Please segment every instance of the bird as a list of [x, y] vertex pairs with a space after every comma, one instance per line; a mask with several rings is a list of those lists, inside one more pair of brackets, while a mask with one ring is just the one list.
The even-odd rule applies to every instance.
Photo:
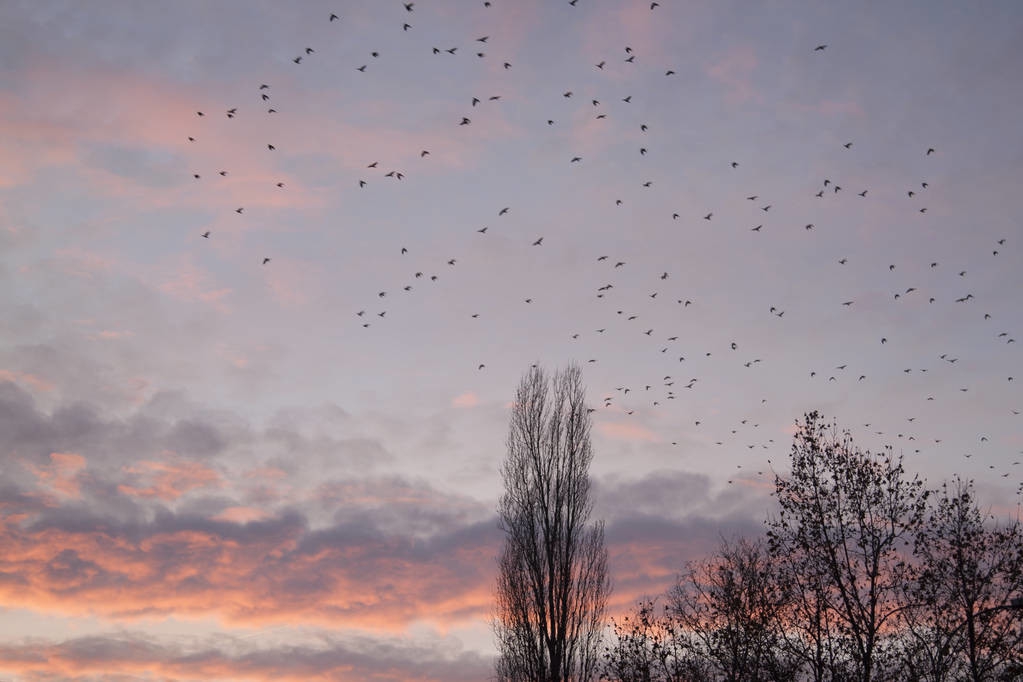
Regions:
[[543, 238], [542, 236], [532, 243], [533, 246], [539, 246], [542, 244]]
[[814, 49], [814, 51], [821, 51], [825, 50], [828, 46], [827, 44], [819, 44], [821, 45], [817, 45]]
[[844, 148], [849, 149], [851, 148], [853, 144], [852, 142], [848, 142], [848, 143], [843, 144]]
[[262, 260], [262, 265], [265, 265], [271, 262], [271, 258], [269, 257], [264, 257]]
[[209, 238], [211, 233], [210, 231], [206, 231], [200, 235], [204, 238]]
[[935, 149], [933, 148], [928, 148], [925, 155], [928, 156], [934, 153], [935, 153]]
[[506, 207], [500, 210], [498, 214], [499, 216], [507, 214], [509, 212], [510, 208]]
[[703, 218], [708, 221], [712, 219], [713, 214], [712, 212], [707, 214], [703, 217]]
[[335, 21], [339, 19], [338, 15], [331, 13], [329, 17], [329, 22], [331, 22]]

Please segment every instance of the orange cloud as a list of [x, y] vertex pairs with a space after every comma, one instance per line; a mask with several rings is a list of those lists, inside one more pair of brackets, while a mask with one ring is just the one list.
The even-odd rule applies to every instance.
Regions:
[[[215, 614], [228, 623], [262, 624], [278, 622], [337, 625], [401, 632], [412, 621], [445, 622], [483, 618], [489, 610], [495, 539], [492, 523], [476, 534], [459, 531], [452, 537], [412, 543], [407, 538], [383, 536], [368, 528], [341, 526], [323, 531], [312, 531], [296, 516], [238, 522], [165, 517], [137, 530], [104, 523], [93, 530], [63, 529], [48, 523], [29, 533], [9, 517], [0, 521], [0, 539], [5, 549], [0, 561], [0, 599], [8, 606], [77, 615], [94, 615], [122, 619], [157, 616]], [[225, 513], [236, 518], [252, 513], [240, 510]]]
[[36, 475], [37, 479], [47, 487], [66, 496], [76, 498], [80, 496], [80, 486], [77, 474], [86, 467], [86, 459], [81, 455], [74, 453], [66, 453], [52, 452], [50, 456], [50, 465], [38, 466], [25, 462], [26, 467]]
[[251, 522], [264, 520], [268, 516], [266, 512], [260, 509], [252, 507], [236, 506], [238, 507], [229, 507], [213, 517], [213, 520], [231, 522], [229, 523], [243, 524]]
[[146, 481], [147, 485], [134, 485], [122, 484], [118, 486], [118, 490], [127, 495], [144, 498], [154, 498], [166, 501], [173, 501], [194, 489], [222, 485], [221, 477], [216, 471], [200, 463], [190, 461], [174, 463], [146, 461], [134, 466], [124, 468], [126, 472]]

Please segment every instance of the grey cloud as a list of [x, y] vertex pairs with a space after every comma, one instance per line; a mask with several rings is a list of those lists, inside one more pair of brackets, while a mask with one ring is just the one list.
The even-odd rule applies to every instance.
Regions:
[[492, 659], [479, 653], [462, 650], [451, 642], [420, 642], [394, 638], [358, 636], [341, 637], [321, 632], [319, 646], [281, 644], [256, 647], [235, 638], [222, 637], [186, 642], [170, 642], [138, 635], [118, 634], [94, 635], [60, 641], [35, 639], [0, 644], [0, 667], [30, 671], [26, 679], [44, 681], [69, 667], [93, 671], [64, 680], [87, 682], [94, 680], [129, 680], [150, 679], [149, 675], [134, 678], [132, 672], [142, 665], [169, 682], [246, 678], [265, 679], [334, 676], [378, 682], [397, 682], [410, 679], [451, 682], [486, 679], [492, 669]]
[[687, 471], [661, 470], [651, 472], [640, 478], [626, 479], [616, 476], [610, 476], [594, 481], [593, 495], [596, 505], [596, 513], [610, 519], [651, 518], [682, 520], [696, 516], [708, 518], [746, 517], [753, 518], [762, 515], [763, 510], [773, 506], [767, 491], [761, 492], [749, 489], [744, 493], [730, 486], [712, 495], [712, 483], [708, 476]]

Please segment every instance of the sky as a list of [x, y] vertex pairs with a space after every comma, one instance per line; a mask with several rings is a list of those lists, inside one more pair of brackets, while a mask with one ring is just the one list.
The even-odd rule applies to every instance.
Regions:
[[11, 0], [0, 4], [0, 679], [15, 681], [480, 680], [491, 673], [494, 648], [488, 624], [501, 537], [495, 513], [511, 403], [519, 379], [534, 362], [550, 370], [579, 363], [594, 412], [593, 517], [605, 520], [616, 614], [668, 587], [685, 563], [713, 552], [721, 538], [758, 535], [772, 510], [773, 475], [785, 473], [796, 420], [817, 409], [873, 452], [887, 445], [932, 487], [955, 475], [975, 479], [982, 504], [1004, 518], [1018, 515], [1023, 479], [1023, 232], [1021, 228], [1023, 8], [1019, 3], [734, 1], [534, 0], [387, 0], [166, 2]]

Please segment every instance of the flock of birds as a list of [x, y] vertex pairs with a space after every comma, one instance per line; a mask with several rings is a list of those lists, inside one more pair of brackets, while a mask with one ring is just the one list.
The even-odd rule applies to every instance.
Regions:
[[[676, 386], [694, 391], [702, 378], [678, 373], [678, 369], [639, 383], [622, 383], [600, 399], [601, 406], [632, 416], [637, 410], [658, 408], [677, 398]], [[408, 280], [380, 288], [373, 299], [352, 312], [358, 324], [369, 332], [388, 315], [387, 303], [395, 297], [412, 294], [422, 283], [437, 282], [446, 268], [458, 268], [459, 258], [450, 257], [436, 270], [409, 269]], [[679, 349], [680, 337], [642, 324], [640, 313], [614, 305], [613, 321], [634, 324], [639, 334], [658, 341], [658, 351], [677, 368], [687, 368], [687, 355]], [[931, 261], [930, 270], [948, 269], [961, 287], [961, 295], [948, 300], [923, 292], [923, 286], [910, 286], [892, 291], [892, 302], [909, 297], [926, 297], [928, 304], [976, 306], [978, 299], [970, 290], [968, 271]], [[626, 261], [601, 252], [591, 256], [601, 278], [592, 295], [609, 303], [616, 284], [615, 275], [630, 267]], [[647, 295], [650, 300], [664, 301], [682, 311], [700, 304], [694, 297], [673, 295], [666, 291], [675, 273], [663, 271], [649, 275], [659, 288]], [[827, 368], [807, 368], [809, 379], [828, 382], [867, 381], [869, 377], [846, 362]], [[471, 49], [456, 46], [434, 46], [430, 56], [455, 56], [471, 52], [478, 59], [489, 59], [487, 51], [495, 42], [489, 34], [465, 38]], [[821, 175], [819, 185], [810, 192], [821, 202], [848, 192], [863, 200], [869, 200], [871, 187], [844, 187], [832, 176]], [[363, 175], [355, 180], [360, 189], [380, 179], [402, 181], [406, 176], [405, 169], [383, 168], [377, 160], [367, 159]], [[907, 211], [924, 217], [928, 209], [925, 199], [931, 190], [928, 181], [920, 180], [905, 189]], [[764, 234], [775, 203], [759, 195], [743, 193], [741, 201], [749, 202], [763, 220], [747, 228], [756, 235]], [[894, 433], [876, 430], [876, 435], [898, 437], [917, 453], [927, 439], [938, 445], [942, 439], [928, 439], [913, 431], [916, 417], [907, 415], [905, 432]], [[501, 94], [469, 99], [466, 114], [451, 122], [452, 127], [473, 126], [474, 112], [488, 105], [500, 106]], [[709, 438], [718, 447], [761, 425], [753, 418], [738, 419], [728, 433]], [[394, 13], [403, 34], [415, 30], [416, 2], [400, 2]], [[904, 367], [903, 374], [935, 372], [960, 360], [954, 354], [942, 354], [931, 367]], [[262, 82], [255, 93], [267, 116], [276, 115], [271, 85]], [[693, 217], [674, 210], [665, 220], [714, 222], [717, 218], [714, 206]], [[688, 355], [690, 359], [710, 358], [717, 351], [734, 358], [741, 345], [734, 339], [725, 347]], [[305, 46], [291, 60], [297, 68], [306, 68], [317, 53], [314, 47]], [[491, 226], [477, 225], [467, 230], [467, 239], [487, 239]], [[609, 114], [599, 99], [591, 99], [588, 104], [597, 120], [605, 120]], [[1011, 331], [997, 330], [991, 334], [994, 343], [1015, 344], [1016, 340]], [[588, 331], [568, 330], [569, 337], [575, 342], [588, 334], [604, 335], [611, 325]], [[1012, 244], [1004, 237], [988, 245], [992, 259]], [[614, 99], [642, 112], [642, 102], [627, 93]], [[620, 59], [625, 63], [636, 65], [637, 50], [624, 45]], [[512, 205], [495, 207], [492, 219], [500, 221], [514, 210]], [[774, 438], [745, 444], [746, 449], [770, 449], [774, 444]], [[393, 248], [397, 258], [408, 258], [411, 249], [397, 242]], [[772, 305], [765, 313], [782, 319], [787, 311], [780, 305]], [[351, 67], [371, 78], [372, 60]], [[241, 115], [237, 106], [225, 107], [222, 114], [230, 120]], [[637, 126], [644, 139], [655, 137], [646, 121]], [[536, 235], [527, 241], [533, 248], [543, 248], [545, 235]], [[750, 369], [764, 361], [756, 357], [736, 360]], [[331, 25], [345, 21], [339, 13], [331, 13], [322, 20]], [[583, 155], [573, 154], [564, 159], [569, 166], [584, 163]], [[202, 133], [200, 127], [186, 137], [190, 143], [200, 143]], [[856, 300], [838, 300], [834, 305], [849, 309], [857, 305]], [[638, 157], [647, 157], [653, 143], [637, 147]], [[740, 161], [722, 159], [723, 167], [739, 170]], [[561, 99], [579, 99], [573, 89], [563, 89]], [[826, 53], [827, 43], [808, 48], [808, 53]], [[938, 154], [934, 146], [919, 150], [927, 159]], [[415, 155], [427, 161], [432, 150], [421, 147]], [[262, 142], [269, 154], [278, 150], [274, 140]], [[555, 117], [535, 122], [539, 126], [557, 126]], [[607, 58], [592, 65], [597, 72], [603, 72], [608, 63]], [[205, 110], [195, 111], [197, 123], [210, 116]], [[806, 222], [801, 228], [809, 234], [816, 229], [814, 222]], [[259, 264], [272, 268], [272, 256], [264, 255]], [[844, 256], [836, 259], [835, 266], [844, 268], [850, 260]], [[622, 207], [624, 199], [608, 197], [609, 204]], [[900, 264], [885, 263], [884, 269], [893, 274]], [[500, 60], [501, 70], [513, 70], [512, 62]], [[273, 191], [288, 191], [284, 181], [278, 181]], [[989, 440], [985, 434], [977, 434], [977, 447]], [[676, 76], [675, 69], [665, 68], [663, 78]], [[886, 347], [890, 342], [886, 336], [879, 336], [877, 343]], [[1006, 479], [1014, 472], [1007, 468], [997, 472]], [[853, 140], [841, 145], [848, 152], [854, 148]], [[240, 205], [232, 210], [243, 216], [246, 207]], [[479, 372], [487, 369], [484, 361], [474, 365]], [[199, 235], [208, 240], [215, 236], [206, 230]], [[653, 179], [641, 182], [644, 189], [653, 186]], [[649, 11], [657, 11], [660, 3], [650, 2]], [[531, 296], [521, 299], [524, 306], [533, 303]], [[228, 176], [228, 169], [217, 169], [218, 176]], [[700, 427], [705, 421], [696, 418], [692, 427]], [[1013, 417], [1020, 416], [1020, 410], [1009, 408]], [[993, 318], [986, 312], [980, 314], [986, 322]], [[965, 394], [971, 387], [959, 386], [957, 390]], [[1016, 378], [1009, 373], [1004, 379], [1010, 383]], [[373, 51], [370, 59], [378, 59], [381, 53]], [[494, 4], [488, 0], [482, 4], [489, 9]], [[935, 401], [935, 395], [927, 395], [926, 401]], [[575, 7], [578, 0], [569, 0], [567, 4]], [[473, 312], [470, 317], [478, 319], [481, 313]], [[975, 453], [969, 451], [962, 456], [969, 458]], [[590, 358], [585, 362], [596, 363], [598, 358]], [[204, 177], [194, 172], [195, 181]], [[1018, 458], [1010, 466], [1021, 464]], [[755, 473], [764, 476], [763, 468]]]

